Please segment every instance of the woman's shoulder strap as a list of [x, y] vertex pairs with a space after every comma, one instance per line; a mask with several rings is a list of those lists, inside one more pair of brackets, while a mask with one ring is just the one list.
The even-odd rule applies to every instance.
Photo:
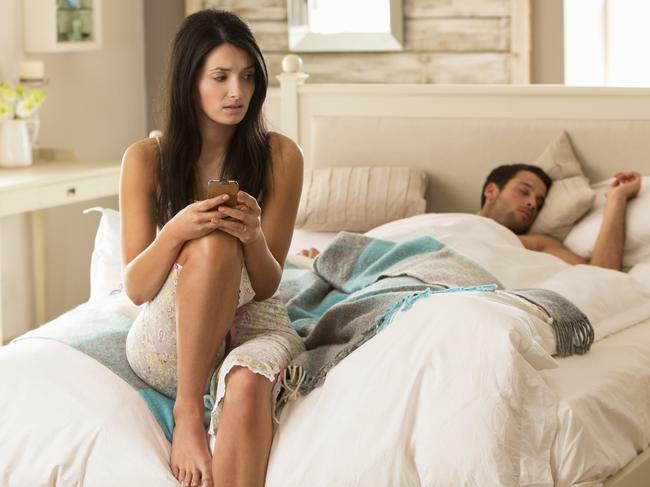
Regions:
[[159, 150], [160, 160], [161, 165], [163, 161], [162, 152], [162, 147], [160, 139], [161, 135], [162, 137], [162, 132], [158, 130], [154, 130], [149, 133], [149, 137], [155, 139]]

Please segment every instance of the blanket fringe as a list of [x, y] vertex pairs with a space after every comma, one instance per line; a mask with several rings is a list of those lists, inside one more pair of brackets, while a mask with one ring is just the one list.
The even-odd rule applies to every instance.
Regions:
[[289, 365], [283, 372], [281, 380], [282, 392], [277, 404], [282, 405], [289, 401], [297, 398], [301, 386], [308, 382], [307, 375], [303, 367], [296, 365]]
[[553, 325], [556, 332], [557, 342], [557, 355], [561, 357], [571, 356], [574, 353], [581, 355], [587, 353], [594, 340], [594, 331], [588, 324], [583, 321], [576, 320], [561, 324], [554, 320]]
[[536, 289], [519, 289], [507, 292], [512, 295], [520, 297], [536, 306], [547, 314], [552, 319], [550, 323], [554, 330], [556, 338], [556, 355], [564, 357], [576, 354], [584, 354], [588, 352], [594, 340], [594, 330], [587, 316], [578, 308], [564, 297], [553, 291], [534, 288]]

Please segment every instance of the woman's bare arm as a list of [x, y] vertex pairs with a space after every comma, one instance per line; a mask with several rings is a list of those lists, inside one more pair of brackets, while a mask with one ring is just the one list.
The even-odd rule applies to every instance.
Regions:
[[205, 235], [215, 230], [218, 226], [211, 220], [220, 214], [215, 208], [226, 200], [222, 195], [190, 204], [184, 208], [165, 224], [157, 236], [154, 214], [154, 207], [156, 195], [155, 178], [155, 169], [160, 156], [156, 143], [151, 138], [136, 143], [127, 149], [123, 158], [120, 182], [120, 211], [121, 219], [123, 274], [126, 293], [135, 304], [141, 304], [152, 299], [162, 287], [171, 267], [177, 258], [185, 242]]
[[243, 244], [245, 265], [258, 301], [271, 297], [277, 289], [282, 273], [282, 269], [291, 241], [301, 193], [303, 174], [303, 156], [298, 146], [287, 137], [275, 133], [270, 135], [272, 170], [267, 174], [261, 220], [262, 231], [259, 238], [252, 242]]
[[156, 224], [154, 218], [154, 203], [156, 194], [155, 183], [155, 167], [158, 154], [157, 144], [151, 139], [137, 142], [127, 149], [123, 158], [121, 171], [119, 197], [120, 205], [122, 260], [124, 268], [123, 276], [126, 293], [135, 304], [141, 304], [152, 299], [162, 286], [181, 247], [181, 243], [173, 240], [163, 233], [156, 237]]

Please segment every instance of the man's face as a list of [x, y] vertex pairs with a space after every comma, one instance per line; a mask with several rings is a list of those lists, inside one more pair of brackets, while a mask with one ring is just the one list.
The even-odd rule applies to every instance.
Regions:
[[547, 193], [546, 185], [538, 176], [531, 172], [523, 170], [520, 171], [500, 190], [495, 183], [489, 183], [484, 190], [485, 202], [480, 212], [481, 215], [492, 219], [505, 226], [517, 234], [523, 234], [527, 232], [535, 220], [544, 203]]

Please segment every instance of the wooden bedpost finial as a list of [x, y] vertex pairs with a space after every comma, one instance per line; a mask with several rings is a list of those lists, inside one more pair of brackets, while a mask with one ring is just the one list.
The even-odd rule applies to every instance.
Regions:
[[298, 95], [299, 87], [304, 84], [309, 75], [302, 71], [302, 59], [293, 53], [284, 57], [281, 64], [283, 72], [277, 76], [280, 83], [281, 101], [281, 129], [283, 133], [291, 138], [295, 141], [299, 141], [298, 115], [299, 105], [299, 99]]
[[296, 73], [301, 71], [303, 63], [302, 58], [294, 54], [290, 54], [285, 56], [282, 60], [282, 68], [283, 72], [288, 73]]

